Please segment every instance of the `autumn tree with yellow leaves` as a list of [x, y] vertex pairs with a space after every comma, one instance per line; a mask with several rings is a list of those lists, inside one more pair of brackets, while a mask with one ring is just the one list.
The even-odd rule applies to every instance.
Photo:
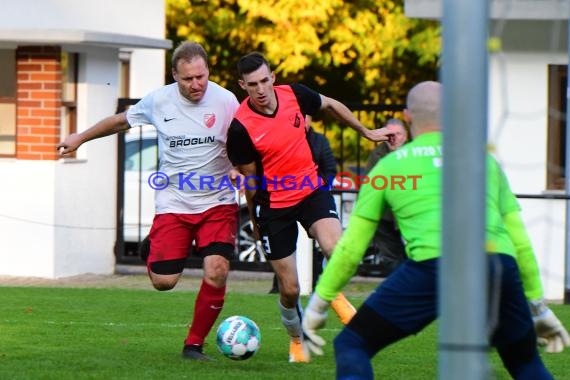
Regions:
[[167, 37], [177, 42], [184, 40], [196, 40], [205, 46], [210, 56], [212, 68], [211, 78], [232, 89], [237, 89], [236, 64], [239, 57], [252, 50], [260, 50], [274, 66], [279, 82], [301, 81], [313, 86], [320, 91], [347, 102], [400, 103], [410, 85], [422, 80], [435, 78], [440, 48], [440, 31], [438, 23], [408, 18], [403, 13], [403, 1], [388, 0], [360, 1], [322, 0], [318, 1], [296, 0], [205, 0], [201, 1], [167, 0]]
[[[176, 45], [182, 40], [194, 40], [203, 44], [210, 57], [210, 77], [232, 91], [241, 99], [245, 94], [237, 84], [236, 63], [241, 56], [253, 50], [261, 51], [272, 64], [277, 76], [277, 83], [299, 82], [346, 103], [366, 103], [403, 104], [408, 89], [417, 82], [436, 78], [441, 44], [440, 28], [438, 22], [408, 18], [404, 15], [403, 0], [365, 0], [353, 1], [331, 0], [310, 1], [304, 0], [167, 0], [167, 38], [172, 39]], [[372, 147], [367, 145], [365, 151]]]

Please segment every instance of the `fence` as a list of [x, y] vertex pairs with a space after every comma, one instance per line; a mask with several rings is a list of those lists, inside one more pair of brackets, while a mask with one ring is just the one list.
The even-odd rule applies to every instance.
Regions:
[[[137, 253], [139, 243], [148, 233], [154, 212], [152, 197], [153, 193], [146, 183], [149, 174], [156, 170], [158, 159], [158, 151], [156, 147], [156, 133], [141, 128], [119, 138], [117, 170], [117, 235], [115, 251], [118, 264], [142, 264]], [[317, 120], [313, 121], [313, 127], [324, 134], [331, 143], [339, 171], [362, 175], [369, 152], [376, 145], [364, 139], [351, 129], [337, 125], [331, 120]], [[236, 260], [232, 264], [232, 268], [236, 269], [258, 271], [271, 271], [270, 267], [263, 255], [260, 244], [251, 236], [253, 232], [244, 203], [240, 204], [239, 227], [237, 238]], [[370, 128], [382, 126], [387, 120], [402, 111], [402, 105], [347, 104], [359, 119]], [[341, 220], [345, 226], [355, 196], [354, 192], [347, 190], [334, 190]], [[116, 112], [122, 112], [140, 99], [119, 99]], [[188, 267], [201, 267], [201, 260], [190, 257], [187, 263]], [[379, 274], [373, 267], [367, 268], [363, 266], [362, 273]], [[315, 263], [319, 262], [319, 253], [315, 248], [314, 258]], [[375, 262], [371, 257], [370, 262]]]
[[[143, 264], [137, 254], [138, 244], [148, 233], [154, 213], [153, 191], [147, 184], [148, 175], [156, 170], [157, 160], [156, 133], [136, 128], [129, 136], [119, 139], [117, 171], [117, 236], [115, 250], [117, 262], [124, 264]], [[324, 134], [331, 144], [337, 163], [337, 172], [347, 172], [356, 175], [364, 174], [369, 152], [374, 148], [375, 144], [362, 138], [352, 129], [335, 125], [333, 120], [314, 120], [313, 127]], [[244, 202], [240, 203], [239, 226], [237, 237], [236, 259], [231, 263], [232, 269], [251, 271], [271, 271], [270, 265], [266, 261], [259, 243], [253, 237], [253, 232]], [[390, 118], [400, 116], [403, 106], [349, 104], [350, 108], [361, 121], [370, 128], [382, 126]], [[356, 196], [356, 190], [332, 190], [342, 223], [345, 228]], [[359, 274], [380, 277], [384, 275], [378, 265], [379, 257], [377, 252], [369, 251], [359, 268]], [[518, 194], [520, 199], [536, 199], [555, 200], [568, 199], [564, 194]], [[319, 273], [321, 256], [316, 245], [313, 250], [313, 276]], [[120, 99], [117, 112], [122, 111], [129, 105], [135, 103], [138, 99]], [[189, 257], [187, 267], [194, 268], [201, 267], [201, 259]]]

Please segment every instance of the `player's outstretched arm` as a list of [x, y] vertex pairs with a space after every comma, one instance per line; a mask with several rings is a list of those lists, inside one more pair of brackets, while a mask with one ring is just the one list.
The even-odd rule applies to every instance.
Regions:
[[350, 220], [349, 225], [335, 247], [332, 255], [319, 279], [317, 286], [304, 312], [302, 325], [304, 332], [310, 340], [322, 350], [322, 346], [327, 342], [316, 332], [326, 324], [328, 309], [332, 301], [350, 280], [355, 272], [377, 227], [377, 222], [352, 214]]
[[528, 300], [536, 300], [543, 297], [543, 289], [537, 260], [529, 237], [523, 222], [519, 211], [515, 211], [503, 215], [503, 221], [509, 235], [516, 249], [516, 259], [524, 289], [525, 295]]
[[567, 331], [560, 321], [552, 311], [545, 303], [539, 269], [535, 254], [519, 211], [514, 211], [503, 216], [503, 220], [511, 239], [515, 246], [517, 255], [516, 259], [518, 265], [525, 294], [529, 303], [539, 344], [545, 347], [545, 351], [549, 353], [558, 353], [563, 351], [565, 347], [570, 347], [570, 338]]
[[332, 98], [327, 97], [321, 94], [321, 109], [358, 132], [364, 137], [372, 141], [376, 142], [389, 140], [390, 131], [383, 128], [371, 130], [365, 127], [344, 104]]
[[75, 133], [68, 136], [56, 146], [61, 156], [72, 152], [78, 149], [85, 142], [98, 138], [110, 135], [123, 131], [129, 128], [126, 116], [126, 112], [122, 112], [102, 119], [90, 128], [80, 133]]

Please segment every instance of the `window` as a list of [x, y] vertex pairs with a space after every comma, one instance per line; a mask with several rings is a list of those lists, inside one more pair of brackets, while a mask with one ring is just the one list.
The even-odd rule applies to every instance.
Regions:
[[0, 49], [0, 66], [3, 70], [0, 70], [0, 156], [14, 156], [16, 152], [16, 61], [16, 57], [15, 50]]
[[566, 113], [567, 65], [549, 65], [548, 70], [548, 128], [547, 151], [547, 190], [559, 190], [564, 189], [565, 185], [566, 137]]
[[[62, 51], [61, 58], [62, 88], [62, 128], [61, 132], [63, 137], [64, 136], [77, 132], [77, 96], [79, 55], [76, 53], [71, 53]], [[75, 156], [75, 151], [72, 155]]]
[[120, 51], [119, 54], [120, 68], [119, 91], [119, 98], [129, 98], [130, 78], [130, 66], [131, 52], [127, 51]]

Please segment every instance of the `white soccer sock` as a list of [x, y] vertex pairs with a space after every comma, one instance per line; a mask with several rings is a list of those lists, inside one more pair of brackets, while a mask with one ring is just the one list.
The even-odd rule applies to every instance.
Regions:
[[302, 336], [302, 332], [301, 321], [299, 314], [298, 308], [286, 308], [282, 305], [280, 301], [278, 301], [278, 304], [281, 315], [282, 322], [288, 333], [292, 337], [298, 337]]

